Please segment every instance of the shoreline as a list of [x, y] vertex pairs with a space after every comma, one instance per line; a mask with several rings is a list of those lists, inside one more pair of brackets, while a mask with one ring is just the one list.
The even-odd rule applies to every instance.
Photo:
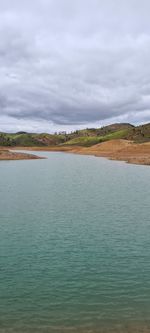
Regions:
[[0, 147], [0, 161], [22, 160], [29, 160], [38, 159], [42, 159], [45, 157], [40, 157], [36, 155], [27, 153], [15, 152], [11, 150], [13, 149], [6, 147]]
[[122, 140], [124, 139], [119, 139], [117, 140], [113, 140], [104, 142], [90, 147], [74, 146], [62, 146], [32, 147], [9, 147], [10, 150], [18, 150], [37, 151], [41, 151], [62, 152], [71, 153], [83, 155], [89, 155], [98, 157], [102, 157], [106, 158], [110, 160], [123, 161], [127, 163], [141, 165], [145, 165], [149, 166], [150, 164], [150, 142], [143, 143], [139, 144], [135, 143], [132, 141]]

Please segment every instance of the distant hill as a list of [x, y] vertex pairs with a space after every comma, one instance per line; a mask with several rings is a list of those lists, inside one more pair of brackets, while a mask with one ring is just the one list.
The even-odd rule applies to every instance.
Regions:
[[134, 126], [130, 124], [126, 123], [117, 123], [113, 124], [99, 128], [95, 128], [80, 130], [78, 130], [72, 133], [68, 134], [64, 132], [56, 134], [41, 133], [43, 134], [27, 133], [22, 131], [20, 132], [10, 134], [6, 133], [0, 133], [0, 146], [14, 146], [12, 147], [18, 146], [23, 147], [28, 146], [26, 147], [45, 146], [58, 146], [62, 145], [67, 146], [65, 145], [75, 146], [73, 145], [89, 147], [96, 144], [106, 141], [117, 139], [124, 139], [134, 141], [138, 143], [150, 141], [150, 123], [148, 124], [138, 126]]
[[135, 127], [133, 127], [133, 129], [127, 133], [128, 134], [124, 137], [128, 140], [131, 140], [137, 142], [145, 142], [150, 141], [150, 123], [142, 125]]
[[0, 146], [30, 146], [28, 147], [37, 146], [41, 146], [58, 145], [64, 142], [65, 142], [65, 136], [63, 135], [58, 135], [48, 134], [44, 133], [42, 134], [24, 133], [20, 132], [18, 133], [12, 134], [4, 133], [0, 133]]

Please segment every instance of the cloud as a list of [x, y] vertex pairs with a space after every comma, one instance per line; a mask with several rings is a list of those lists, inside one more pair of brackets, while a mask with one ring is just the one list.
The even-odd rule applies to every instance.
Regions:
[[84, 0], [80, 1], [60, 0], [36, 0], [30, 1], [26, 0], [1, 0], [0, 7], [0, 130], [19, 130], [23, 128], [27, 130], [52, 130], [59, 127], [67, 129], [114, 121], [126, 121], [139, 122], [150, 121], [150, 69], [149, 65], [150, 49], [150, 23], [149, 18], [150, 4], [149, 0], [128, 0], [122, 3], [118, 0]]

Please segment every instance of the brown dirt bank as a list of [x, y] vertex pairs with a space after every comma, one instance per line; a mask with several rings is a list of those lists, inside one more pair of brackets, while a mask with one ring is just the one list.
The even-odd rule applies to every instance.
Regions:
[[3, 148], [0, 148], [0, 160], [22, 160], [33, 159], [37, 159], [42, 158], [37, 156], [36, 155], [17, 152], [13, 152]]
[[131, 141], [124, 140], [120, 139], [121, 140], [113, 140], [94, 145], [94, 146], [86, 148], [87, 147], [71, 146], [60, 146], [38, 147], [16, 147], [13, 149], [20, 149], [38, 151], [60, 151], [74, 153], [78, 154], [91, 155], [102, 157], [104, 157], [115, 160], [125, 161], [129, 163], [136, 164], [146, 165], [150, 165], [150, 142], [146, 143], [137, 144]]
[[150, 165], [150, 143], [146, 143], [138, 144], [131, 142], [133, 141], [119, 140], [113, 140], [111, 141], [105, 142], [101, 144], [99, 144], [87, 149], [87, 153], [89, 151], [90, 154], [94, 154], [96, 156], [106, 157], [110, 159], [124, 161], [129, 162], [127, 163], [146, 165]]

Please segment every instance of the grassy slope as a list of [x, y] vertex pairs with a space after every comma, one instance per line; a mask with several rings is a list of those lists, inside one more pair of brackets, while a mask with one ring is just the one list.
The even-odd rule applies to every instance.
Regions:
[[76, 145], [88, 147], [105, 141], [116, 139], [121, 139], [132, 140], [138, 143], [143, 142], [150, 141], [150, 124], [147, 124], [135, 127], [129, 124], [113, 124], [111, 125], [96, 129], [91, 129], [79, 130], [69, 134], [56, 134], [54, 135], [45, 133], [39, 134], [27, 133], [21, 132], [13, 134], [0, 133], [0, 146], [26, 146], [30, 147], [39, 146], [56, 146], [63, 145], [72, 146]]
[[69, 145], [88, 146], [86, 147], [99, 143], [106, 141], [115, 139], [119, 139], [123, 138], [127, 135], [128, 131], [126, 130], [121, 130], [113, 133], [107, 134], [103, 136], [80, 136], [71, 140], [68, 141], [64, 144], [68, 146]]

